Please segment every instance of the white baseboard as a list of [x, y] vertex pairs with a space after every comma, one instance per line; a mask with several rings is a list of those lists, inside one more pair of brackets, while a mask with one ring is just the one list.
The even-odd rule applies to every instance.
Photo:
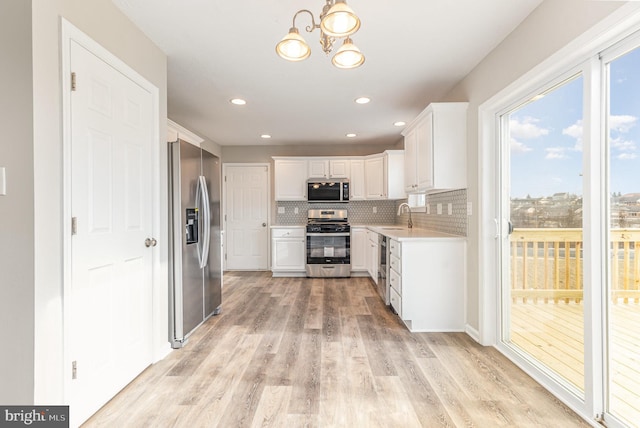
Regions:
[[480, 335], [478, 330], [472, 327], [468, 324], [466, 324], [465, 328], [465, 332], [473, 339], [478, 343], [480, 343]]

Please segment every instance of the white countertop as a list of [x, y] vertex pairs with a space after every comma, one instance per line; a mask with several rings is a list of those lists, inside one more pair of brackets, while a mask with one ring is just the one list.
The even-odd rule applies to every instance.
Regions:
[[[392, 224], [376, 225], [366, 225], [352, 224], [351, 228], [366, 228], [372, 231], [383, 235], [398, 241], [410, 241], [447, 239], [445, 240], [456, 239], [466, 241], [466, 237], [441, 232], [427, 229], [415, 228], [410, 229], [405, 226]], [[270, 225], [271, 229], [294, 229], [305, 228], [307, 225]]]
[[398, 241], [419, 241], [417, 240], [456, 239], [466, 241], [466, 237], [441, 232], [427, 229], [413, 228], [410, 229], [405, 226], [397, 225], [382, 225], [378, 226], [363, 226], [372, 231], [383, 235]]

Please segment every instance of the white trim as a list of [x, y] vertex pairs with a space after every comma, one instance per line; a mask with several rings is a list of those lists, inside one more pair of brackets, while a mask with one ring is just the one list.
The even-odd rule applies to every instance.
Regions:
[[223, 259], [223, 272], [227, 270], [226, 263], [227, 239], [228, 233], [226, 233], [227, 221], [226, 223], [227, 213], [227, 194], [226, 183], [227, 167], [267, 167], [267, 230], [268, 228], [266, 245], [267, 249], [267, 266], [265, 271], [269, 271], [271, 268], [271, 247], [270, 243], [271, 213], [272, 206], [271, 199], [271, 163], [223, 163], [222, 168], [222, 180], [223, 196], [222, 194], [223, 231], [224, 241], [223, 246], [224, 250]]
[[[176, 140], [179, 139], [199, 147], [204, 141], [204, 139], [173, 121], [171, 119], [167, 119], [168, 129], [169, 132], [175, 132], [175, 136]], [[172, 139], [174, 138], [169, 138], [168, 141], [176, 141]]]
[[480, 343], [480, 338], [479, 331], [468, 324], [465, 324], [465, 328], [464, 330], [466, 334], [470, 336], [473, 340], [479, 343]]
[[[71, 89], [70, 85], [71, 63], [70, 49], [72, 41], [79, 44], [150, 93], [152, 97], [153, 138], [152, 149], [152, 213], [159, 213], [162, 208], [160, 204], [162, 185], [160, 170], [160, 102], [159, 89], [137, 72], [64, 18], [60, 16], [61, 72], [62, 130], [63, 152], [62, 156], [63, 168], [62, 174], [63, 188], [62, 194], [63, 206], [61, 231], [63, 235], [63, 288], [62, 293], [63, 309], [63, 394], [64, 402], [68, 402], [71, 378], [69, 331], [70, 325], [68, 311], [64, 310], [66, 306], [64, 300], [70, 294], [71, 278], [71, 150]], [[161, 311], [167, 311], [167, 307], [158, 307], [159, 295], [167, 291], [167, 269], [161, 261], [159, 246], [152, 249], [152, 296], [153, 300], [151, 317], [152, 333], [152, 358], [154, 363], [163, 358], [171, 351], [166, 333], [167, 326], [158, 325], [158, 320], [162, 320]], [[161, 220], [159, 214], [152, 214], [152, 234], [160, 242], [168, 242], [168, 236], [161, 226]], [[166, 337], [166, 342], [159, 337]]]

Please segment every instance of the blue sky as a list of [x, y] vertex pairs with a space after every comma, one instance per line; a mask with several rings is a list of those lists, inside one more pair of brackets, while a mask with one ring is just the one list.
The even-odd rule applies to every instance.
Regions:
[[[511, 113], [509, 120], [511, 143], [511, 197], [523, 197], [528, 194], [533, 197], [546, 196], [561, 192], [566, 192], [582, 195], [582, 163], [583, 159], [582, 144], [582, 77], [578, 76], [538, 100], [531, 102]], [[640, 48], [611, 62], [611, 93], [609, 122], [610, 126], [610, 155], [611, 191], [624, 193], [640, 192], [640, 125], [637, 121], [640, 117]]]

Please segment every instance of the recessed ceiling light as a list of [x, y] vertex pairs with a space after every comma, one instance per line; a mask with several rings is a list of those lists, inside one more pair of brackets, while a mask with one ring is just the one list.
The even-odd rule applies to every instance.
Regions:
[[234, 98], [230, 100], [231, 103], [235, 105], [245, 105], [246, 103], [247, 102], [243, 99], [238, 98]]
[[357, 137], [356, 136], [356, 134], [354, 133], [350, 133], [346, 134], [346, 137], [351, 138]]
[[270, 139], [271, 137], [271, 135], [267, 134], [263, 134], [262, 133], [261, 138], [266, 139]]
[[405, 126], [407, 124], [403, 121], [398, 121], [394, 123], [394, 126], [401, 127], [401, 126]]
[[360, 97], [356, 99], [355, 98], [355, 102], [359, 104], [366, 104], [370, 102], [371, 101], [370, 98], [366, 97]]

